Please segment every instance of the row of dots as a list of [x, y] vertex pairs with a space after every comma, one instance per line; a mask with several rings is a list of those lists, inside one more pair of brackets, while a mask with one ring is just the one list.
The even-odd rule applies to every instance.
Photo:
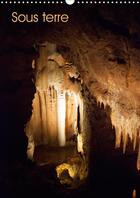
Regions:
[[63, 4], [63, 1], [0, 1], [0, 4], [60, 4], [58, 3]]
[[140, 2], [140, 1], [77, 1], [78, 4], [139, 4]]
[[[66, 2], [60, 1], [0, 1], [0, 4], [62, 4]], [[81, 4], [140, 4], [140, 1], [78, 1], [74, 3]]]

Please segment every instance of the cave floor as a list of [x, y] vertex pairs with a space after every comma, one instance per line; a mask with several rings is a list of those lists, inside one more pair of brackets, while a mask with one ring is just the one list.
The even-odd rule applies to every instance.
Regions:
[[63, 147], [49, 147], [46, 145], [40, 145], [42, 146], [37, 146], [35, 149], [34, 155], [34, 159], [37, 164], [41, 166], [44, 165], [53, 164], [57, 164], [55, 165], [63, 163], [67, 161], [71, 158], [76, 157], [80, 156], [79, 155], [77, 152], [76, 147], [76, 145], [70, 145]]
[[[135, 157], [131, 156], [119, 155], [117, 154], [117, 157], [112, 158], [111, 154], [109, 157], [108, 157], [93, 153], [90, 157], [91, 161], [90, 168], [90, 176], [85, 184], [83, 184], [77, 189], [72, 189], [68, 186], [61, 185], [59, 180], [57, 177], [55, 167], [59, 164], [64, 162], [68, 160], [72, 157], [76, 157], [78, 154], [75, 146], [69, 146], [60, 148], [56, 147], [51, 148], [46, 146], [40, 146], [35, 148], [35, 162], [27, 161], [25, 164], [17, 162], [13, 164], [7, 163], [4, 167], [0, 168], [0, 198], [19, 198], [17, 197], [24, 198], [33, 197], [37, 198], [47, 196], [45, 197], [64, 198], [76, 198], [80, 197], [95, 198], [101, 198], [105, 197], [112, 198], [132, 198], [132, 193], [133, 189], [137, 189], [137, 198], [139, 198], [140, 192], [140, 175], [137, 175], [130, 166], [132, 164], [135, 162]], [[117, 152], [115, 149], [115, 154]]]
[[[40, 166], [35, 163], [29, 161], [24, 164], [17, 162], [13, 164], [7, 163], [4, 167], [0, 169], [0, 198], [19, 198], [17, 197], [24, 198], [33, 197], [37, 198], [47, 196], [45, 197], [64, 198], [76, 198], [80, 197], [95, 198], [101, 198], [105, 197], [112, 198], [132, 198], [132, 191], [134, 188], [133, 186], [137, 186], [137, 190], [139, 190], [140, 181], [138, 177], [137, 180], [136, 185], [133, 179], [131, 185], [130, 180], [127, 170], [126, 172], [126, 165], [123, 169], [122, 165], [123, 164], [119, 165], [118, 160], [110, 161], [104, 158], [101, 158], [96, 161], [98, 163], [91, 164], [93, 171], [89, 173], [92, 178], [86, 183], [82, 185], [79, 189], [72, 189], [67, 186], [62, 186], [59, 181], [56, 175], [56, 170], [55, 172], [56, 165], [52, 163], [45, 164]], [[46, 153], [44, 150], [44, 156]], [[44, 149], [43, 147], [39, 149]], [[56, 160], [56, 157], [53, 158]], [[139, 195], [136, 197], [139, 198]]]

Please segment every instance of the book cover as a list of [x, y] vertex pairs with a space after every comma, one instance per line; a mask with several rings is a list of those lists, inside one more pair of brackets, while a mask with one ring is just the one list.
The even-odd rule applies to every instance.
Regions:
[[126, 1], [116, 0], [112, 1], [76, 0], [0, 0], [0, 7], [0, 194], [0, 198], [44, 197], [59, 197], [128, 198], [140, 198], [140, 193], [140, 79], [140, 1]]

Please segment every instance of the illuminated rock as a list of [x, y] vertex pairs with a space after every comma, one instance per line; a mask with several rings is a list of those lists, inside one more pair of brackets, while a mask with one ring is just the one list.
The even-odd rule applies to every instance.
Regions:
[[[103, 104], [105, 108], [108, 105], [111, 109], [111, 116], [112, 126], [116, 127], [115, 128], [116, 134], [116, 143], [115, 147], [117, 148], [120, 147], [121, 141], [122, 139], [123, 145], [123, 153], [125, 153], [128, 140], [128, 136], [133, 143], [133, 147], [135, 151], [136, 147], [136, 145], [138, 137], [139, 137], [140, 123], [140, 118], [138, 114], [135, 106], [132, 108], [128, 108], [124, 109], [120, 102], [120, 92], [116, 90], [113, 90], [110, 88], [107, 95], [101, 96], [102, 95], [97, 95], [97, 101], [100, 105]], [[138, 154], [137, 167], [139, 167], [140, 166], [139, 155], [140, 151]]]
[[28, 135], [28, 141], [27, 154], [28, 159], [32, 160], [33, 161], [34, 160], [34, 156], [32, 155], [34, 155], [34, 151], [35, 147], [34, 140], [31, 134], [29, 137]]
[[[56, 49], [55, 45], [46, 43], [46, 47], [40, 47], [40, 57], [36, 60], [33, 61], [33, 66], [36, 71], [36, 81], [35, 83], [36, 87], [36, 91], [35, 96], [33, 102], [33, 110], [31, 118], [26, 129], [27, 136], [32, 135], [34, 142], [35, 146], [39, 145], [58, 146], [66, 146], [70, 141], [72, 137], [77, 136], [77, 147], [79, 153], [84, 153], [83, 149], [83, 145], [82, 134], [84, 130], [83, 123], [83, 101], [82, 96], [80, 92], [81, 87], [79, 81], [75, 80], [80, 76], [75, 67], [70, 64], [66, 63], [63, 57], [55, 51]], [[75, 145], [76, 142], [72, 141]], [[30, 139], [29, 142], [30, 145]]]
[[74, 185], [78, 185], [82, 182], [87, 178], [88, 171], [87, 170], [87, 166], [86, 161], [79, 157], [75, 158], [73, 158], [69, 161], [66, 163], [61, 164], [56, 167], [57, 176], [60, 180], [60, 183], [64, 184], [68, 184], [74, 186]]
[[77, 139], [77, 149], [79, 153], [83, 154], [84, 153], [83, 146], [83, 139], [82, 134], [79, 134], [78, 132]]
[[140, 145], [139, 143], [139, 148], [137, 161], [137, 168], [140, 172]]
[[137, 198], [136, 191], [134, 188], [132, 195], [132, 198]]

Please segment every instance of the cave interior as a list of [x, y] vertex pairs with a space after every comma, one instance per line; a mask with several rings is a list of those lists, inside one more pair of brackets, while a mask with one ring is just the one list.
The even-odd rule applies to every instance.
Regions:
[[[0, 63], [1, 67], [0, 90], [0, 107], [1, 111], [0, 118], [0, 197], [40, 197], [48, 194], [54, 197], [92, 197], [99, 198], [103, 197], [116, 198], [140, 198], [140, 106], [139, 102], [140, 96], [140, 36], [139, 9], [133, 5], [133, 7], [120, 6], [116, 7], [106, 6], [68, 7], [63, 5], [59, 7], [47, 7], [45, 11], [55, 13], [60, 11], [68, 13], [71, 20], [67, 23], [56, 23], [52, 24], [42, 23], [33, 24], [23, 23], [14, 24], [7, 20], [16, 7], [11, 7], [9, 12], [6, 7], [1, 7], [2, 16], [0, 20], [1, 27], [0, 36]], [[44, 7], [37, 7], [23, 6], [22, 12], [27, 13], [44, 11]], [[21, 12], [21, 8], [17, 6], [16, 10]]]

